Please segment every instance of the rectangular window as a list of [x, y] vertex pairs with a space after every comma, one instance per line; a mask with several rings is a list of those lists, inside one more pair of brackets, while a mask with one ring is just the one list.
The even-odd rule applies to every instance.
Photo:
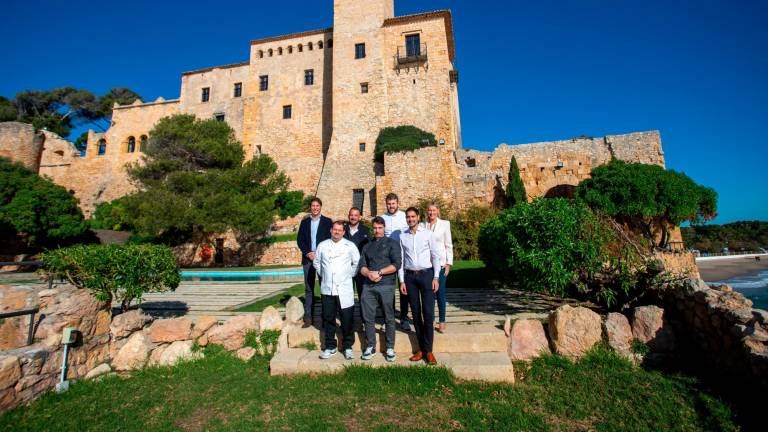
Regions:
[[421, 55], [420, 48], [420, 34], [414, 34], [410, 35], [406, 35], [406, 55], [409, 57], [415, 57]]
[[292, 106], [290, 105], [286, 105], [284, 106], [283, 107], [283, 119], [291, 119], [292, 117]]
[[218, 121], [223, 122], [225, 121], [225, 114], [221, 113], [216, 113], [218, 114], [214, 114], [214, 118]]
[[363, 43], [359, 43], [355, 45], [355, 59], [360, 59], [365, 58], [365, 44]]
[[365, 83], [361, 83], [361, 93], [368, 93], [369, 87], [367, 82]]
[[359, 151], [361, 152], [365, 152], [366, 147], [366, 143], [362, 142], [360, 143], [359, 144]]
[[314, 84], [314, 70], [312, 69], [308, 69], [310, 70], [305, 70], [305, 85], [310, 86]]
[[201, 102], [208, 102], [210, 97], [210, 88], [208, 87], [204, 87], [203, 89], [202, 87]]
[[361, 209], [361, 215], [364, 204], [364, 201], [365, 193], [364, 189], [353, 189], [353, 200], [352, 205], [357, 208]]
[[264, 91], [268, 90], [268, 75], [263, 75], [259, 77], [260, 79], [260, 91]]
[[234, 98], [241, 97], [242, 93], [242, 83], [235, 83], [234, 86]]

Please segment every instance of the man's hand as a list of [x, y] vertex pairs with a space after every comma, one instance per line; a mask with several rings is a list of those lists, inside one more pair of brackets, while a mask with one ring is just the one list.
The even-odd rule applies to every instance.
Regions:
[[381, 276], [379, 272], [377, 271], [369, 271], [368, 274], [368, 279], [372, 282], [376, 283], [381, 280]]
[[451, 269], [451, 265], [447, 265], [447, 264], [443, 266], [444, 272], [444, 276], [447, 277]]
[[437, 293], [439, 289], [439, 280], [437, 279], [432, 279], [432, 289], [433, 293]]
[[308, 252], [306, 256], [310, 261], [314, 261], [315, 257], [315, 252]]
[[406, 286], [404, 282], [401, 282], [400, 285], [400, 291], [402, 295], [408, 295]]

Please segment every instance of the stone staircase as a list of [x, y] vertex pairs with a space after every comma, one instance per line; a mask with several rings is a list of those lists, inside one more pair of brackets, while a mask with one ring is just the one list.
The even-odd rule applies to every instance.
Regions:
[[[514, 382], [513, 365], [507, 353], [508, 340], [502, 328], [493, 324], [479, 323], [451, 325], [445, 334], [435, 332], [434, 341], [434, 352], [439, 365], [450, 369], [458, 379], [510, 383]], [[307, 346], [321, 347], [321, 331], [314, 327], [307, 328], [291, 327], [284, 330], [280, 348], [270, 363], [270, 371], [272, 375], [310, 374], [339, 372], [349, 365], [367, 365], [373, 367], [425, 365], [423, 362], [411, 362], [407, 359], [417, 350], [416, 333], [397, 330], [395, 341], [396, 361], [391, 363], [385, 361], [383, 355], [385, 338], [382, 330], [377, 331], [377, 353], [372, 360], [364, 361], [360, 359], [363, 348], [363, 335], [361, 331], [356, 332], [356, 339], [353, 347], [355, 360], [345, 360], [341, 352], [327, 360], [319, 359], [320, 349], [308, 350]]]

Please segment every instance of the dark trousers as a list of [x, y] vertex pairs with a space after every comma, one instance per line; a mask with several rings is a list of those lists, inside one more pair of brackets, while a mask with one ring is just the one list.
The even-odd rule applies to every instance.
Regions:
[[[408, 308], [410, 303], [408, 295], [404, 295], [400, 292], [400, 309], [399, 307], [400, 313], [399, 317], [401, 320], [407, 320]], [[400, 281], [398, 279], [397, 273], [395, 276], [395, 288], [399, 293]], [[393, 298], [393, 307], [394, 309], [395, 303]]]
[[434, 332], [434, 321], [435, 295], [432, 289], [433, 270], [430, 269], [415, 273], [405, 270], [405, 282], [411, 307], [413, 314], [413, 321], [419, 345], [421, 351], [427, 353], [432, 351]]
[[303, 265], [305, 291], [304, 312], [304, 319], [312, 319], [314, 304], [314, 298], [316, 274], [316, 270], [311, 262]]
[[325, 339], [325, 349], [333, 349], [337, 348], [336, 330], [337, 329], [336, 320], [338, 314], [340, 316], [342, 331], [342, 341], [344, 350], [351, 349], [354, 342], [353, 323], [353, 319], [354, 307], [349, 307], [342, 310], [338, 296], [325, 295], [321, 295], [323, 324]]

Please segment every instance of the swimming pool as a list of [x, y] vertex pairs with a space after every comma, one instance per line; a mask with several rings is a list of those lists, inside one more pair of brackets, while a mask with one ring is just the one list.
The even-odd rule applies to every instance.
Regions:
[[189, 270], [180, 272], [183, 281], [226, 281], [230, 282], [243, 281], [283, 281], [300, 279], [303, 274], [302, 270], [244, 271], [216, 271], [194, 270]]

